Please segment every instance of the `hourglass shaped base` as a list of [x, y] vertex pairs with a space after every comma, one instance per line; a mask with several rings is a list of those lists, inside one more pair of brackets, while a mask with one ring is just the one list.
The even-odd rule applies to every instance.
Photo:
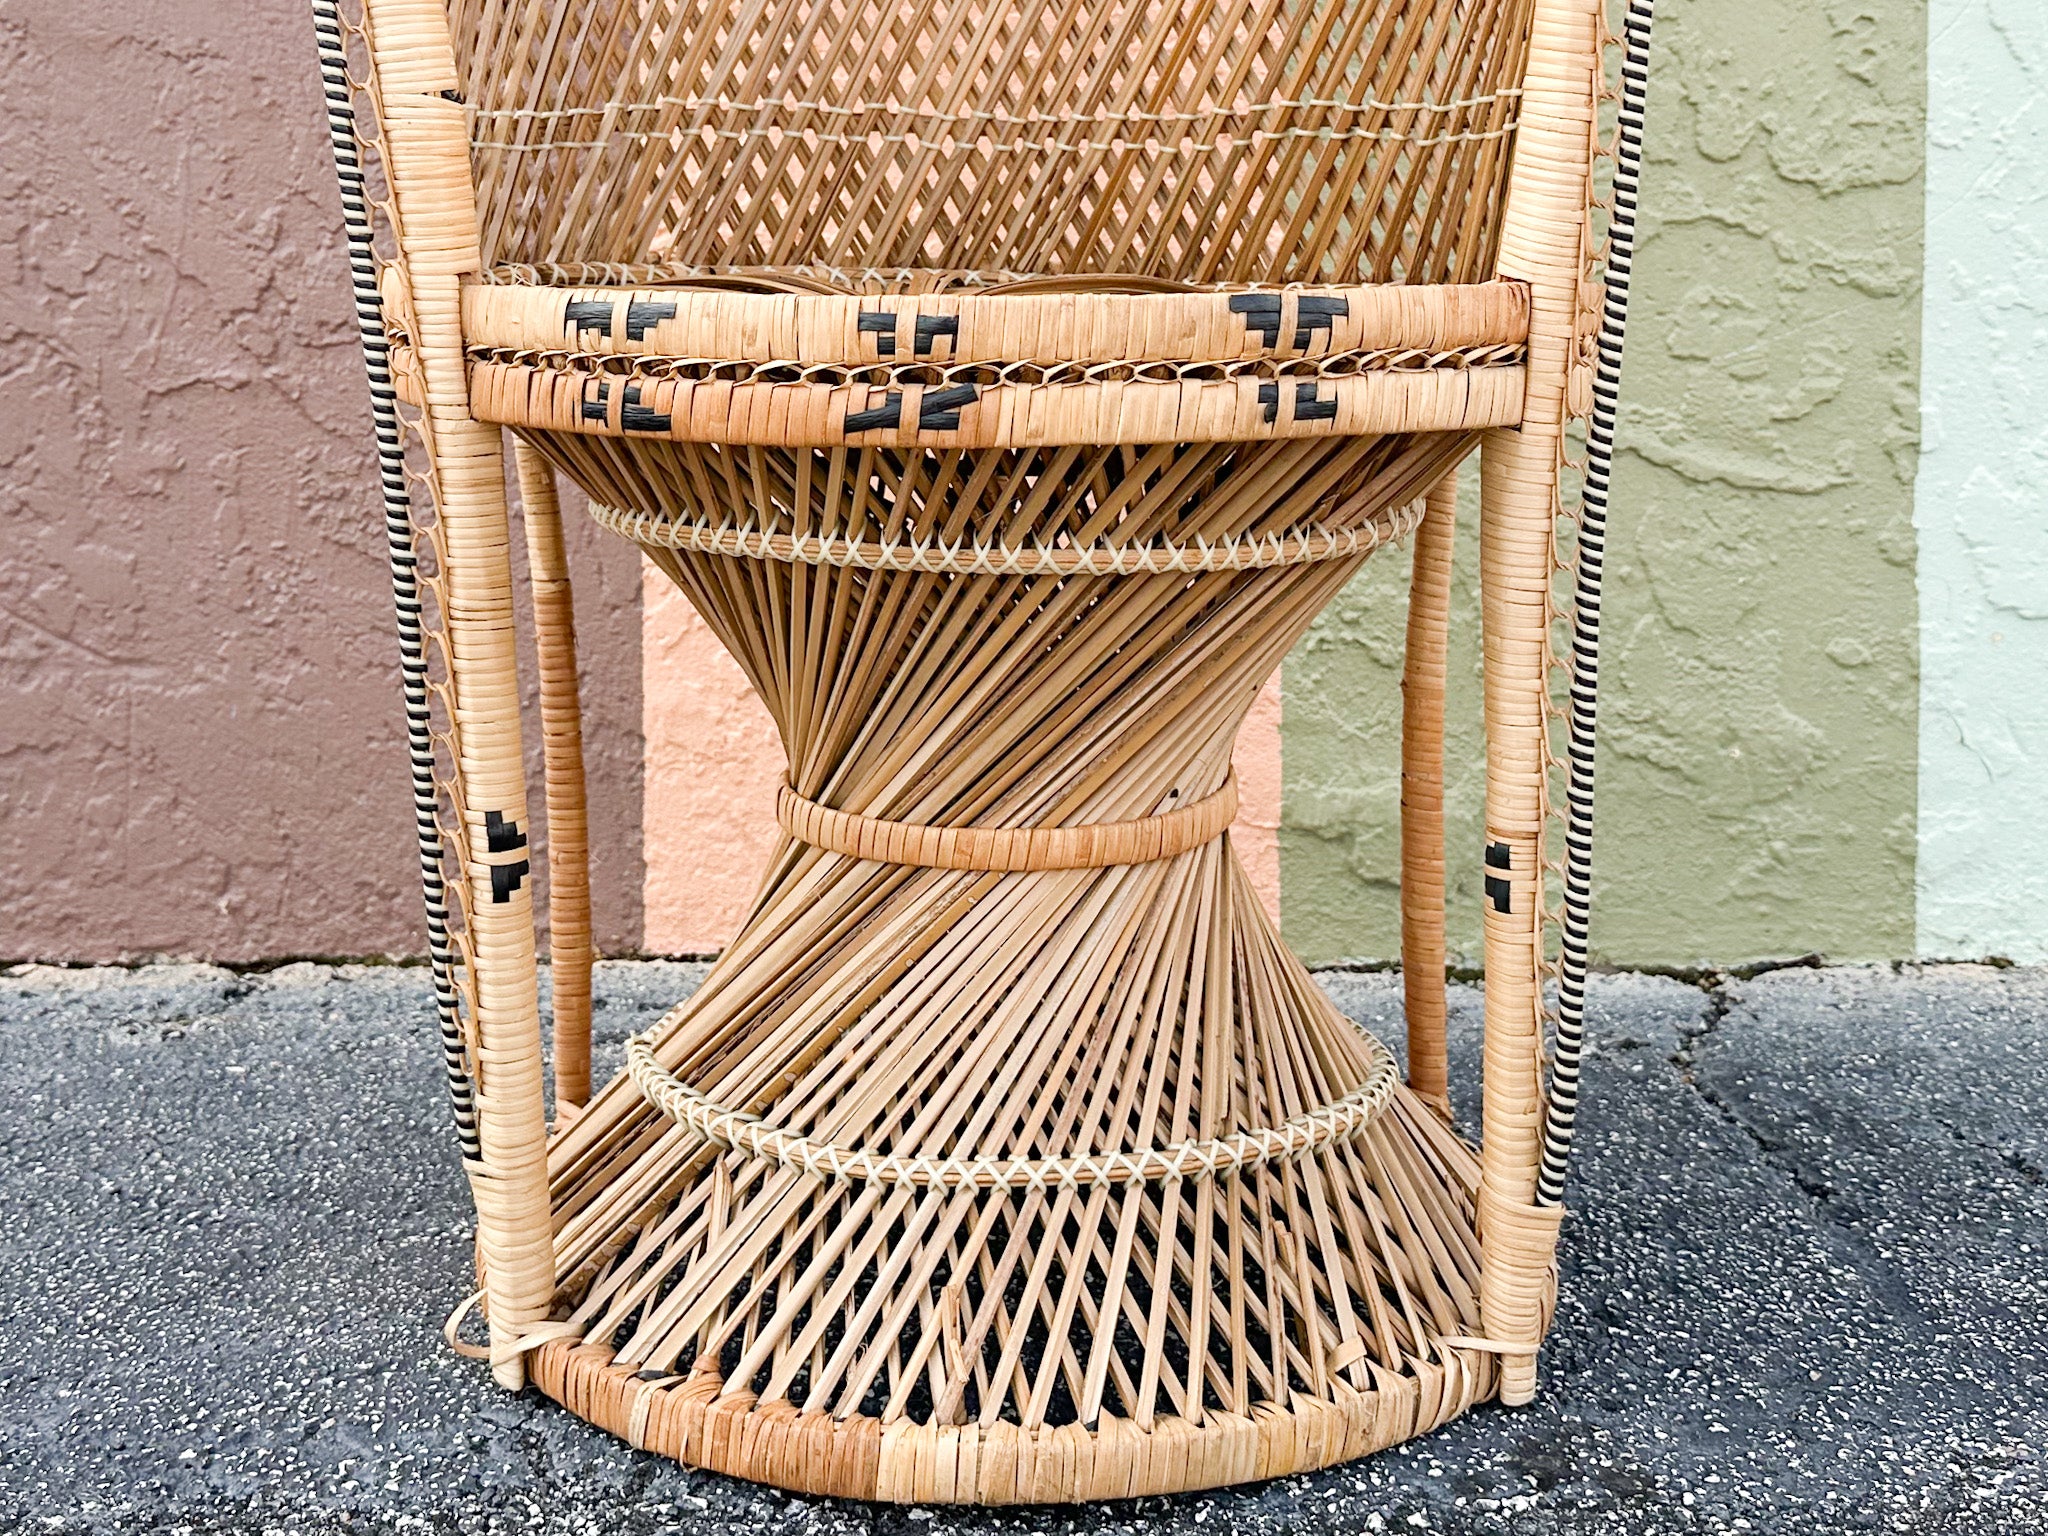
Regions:
[[[593, 1146], [594, 1120], [578, 1121], [557, 1144], [566, 1237], [601, 1209], [623, 1225], [562, 1289], [583, 1340], [544, 1346], [532, 1368], [542, 1390], [634, 1443], [694, 1464], [814, 1493], [914, 1501], [1040, 1501], [1130, 1496], [1254, 1480], [1334, 1463], [1428, 1430], [1494, 1391], [1493, 1357], [1476, 1340], [1475, 1163], [1436, 1112], [1393, 1083], [1386, 1054], [1338, 1015], [1274, 934], [1225, 837], [1155, 863], [1053, 872], [914, 871], [887, 927], [941, 938], [883, 963], [754, 994], [747, 978], [818, 909], [818, 887], [799, 880], [765, 905], [700, 994], [649, 1034], [671, 1060], [743, 1011], [776, 1014], [783, 1045], [752, 1081], [799, 1081], [759, 1117], [738, 1073], [681, 1072], [703, 1087], [671, 1123], [641, 1111]], [[800, 1019], [843, 1015], [842, 996], [881, 991], [859, 1020], [821, 1046]], [[620, 1084], [591, 1114], [621, 1107]], [[853, 861], [810, 855], [813, 871]]]
[[[706, 539], [702, 519], [600, 510], [680, 583], [761, 689], [790, 753], [781, 843], [752, 912], [699, 991], [632, 1046], [628, 1068], [550, 1146], [558, 1272], [556, 1336], [532, 1354], [533, 1380], [575, 1411], [639, 1444], [691, 1463], [810, 1492], [894, 1500], [1008, 1502], [1135, 1496], [1258, 1479], [1338, 1462], [1433, 1427], [1496, 1390], [1495, 1354], [1479, 1334], [1474, 1157], [1435, 1110], [1399, 1086], [1386, 1051], [1339, 1014], [1280, 940], [1229, 845], [1229, 750], [1250, 700], [1296, 637], [1374, 547], [1413, 524], [1409, 503], [1460, 447], [1359, 442], [973, 454], [675, 449], [695, 487], [723, 485], [786, 536], [776, 550]], [[1306, 526], [1349, 534], [1249, 569], [1182, 535], [1206, 517], [1229, 533]], [[1179, 569], [1090, 570], [1107, 509], [1123, 542]], [[1028, 511], [1039, 532], [996, 574], [989, 539]], [[891, 569], [886, 554], [938, 523], [925, 568]], [[964, 553], [942, 517], [965, 517], [984, 552]]]

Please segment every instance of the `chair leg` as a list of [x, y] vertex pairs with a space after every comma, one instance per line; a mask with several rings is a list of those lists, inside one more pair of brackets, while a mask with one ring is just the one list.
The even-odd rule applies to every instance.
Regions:
[[1409, 1088], [1447, 1114], [1444, 767], [1443, 749], [1448, 626], [1458, 479], [1454, 470], [1430, 490], [1425, 517], [1415, 537], [1403, 680], [1401, 796], [1401, 944], [1407, 1043], [1407, 1072]]
[[573, 605], [554, 470], [545, 458], [524, 441], [514, 443], [531, 585], [542, 719], [547, 827], [554, 1089], [557, 1121], [587, 1102], [591, 1089], [591, 981], [593, 957], [589, 879], [589, 838]]
[[1550, 1306], [1551, 1262], [1561, 1208], [1534, 1208], [1543, 1107], [1540, 921], [1544, 811], [1547, 580], [1554, 495], [1553, 439], [1499, 430], [1486, 437], [1482, 457], [1481, 571], [1483, 588], [1487, 775], [1482, 912], [1485, 974], [1480, 1223], [1483, 1257], [1481, 1312], [1485, 1336], [1506, 1343], [1527, 1343], [1527, 1353], [1503, 1351], [1501, 1400], [1512, 1405], [1534, 1395], [1535, 1356]]
[[466, 948], [480, 1155], [467, 1169], [477, 1210], [479, 1260], [488, 1307], [493, 1378], [512, 1390], [525, 1384], [524, 1350], [547, 1317], [554, 1293], [553, 1241], [546, 1159], [546, 1125], [527, 838], [527, 816], [502, 430], [476, 422], [469, 409], [461, 314], [461, 278], [477, 266], [479, 237], [469, 183], [467, 132], [446, 11], [439, 0], [369, 0], [366, 19], [381, 96], [383, 160], [395, 204], [400, 249], [408, 272], [413, 341], [426, 400], [420, 425], [429, 450], [443, 564], [442, 600], [455, 731], [456, 786], [467, 877]]
[[1485, 1037], [1481, 1178], [1477, 1202], [1482, 1251], [1481, 1320], [1485, 1335], [1501, 1347], [1500, 1400], [1512, 1406], [1535, 1394], [1537, 1351], [1555, 1299], [1555, 1252], [1563, 1207], [1536, 1203], [1545, 1096], [1543, 1076], [1542, 919], [1551, 594], [1559, 473], [1585, 266], [1584, 225], [1590, 192], [1586, 174], [1600, 71], [1596, 0], [1537, 0], [1532, 12], [1529, 61], [1501, 241], [1500, 274], [1530, 284], [1531, 317], [1524, 419], [1519, 428], [1491, 430], [1483, 440], [1480, 544], [1487, 766], [1484, 887]]

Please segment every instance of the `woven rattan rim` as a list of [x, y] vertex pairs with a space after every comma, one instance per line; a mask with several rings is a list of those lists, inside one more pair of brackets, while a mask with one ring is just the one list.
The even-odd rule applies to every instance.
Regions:
[[1167, 813], [1121, 821], [1056, 827], [1010, 828], [921, 824], [884, 820], [830, 808], [802, 796], [785, 783], [778, 791], [777, 817], [785, 832], [802, 843], [855, 858], [930, 868], [995, 872], [1036, 872], [1147, 863], [1170, 858], [1219, 837], [1236, 817], [1239, 795], [1234, 771], [1214, 794]]
[[1171, 575], [1253, 571], [1364, 555], [1410, 534], [1424, 513], [1420, 503], [1395, 508], [1363, 524], [1344, 528], [1311, 527], [1292, 534], [1175, 544], [1092, 545], [1085, 548], [987, 545], [940, 541], [867, 541], [836, 536], [769, 533], [762, 530], [679, 521], [666, 516], [591, 503], [588, 513], [601, 526], [641, 544], [699, 553], [825, 566], [931, 574], [990, 576], [1106, 576]]
[[1323, 1398], [1304, 1394], [1261, 1404], [1256, 1417], [1209, 1410], [1199, 1422], [1163, 1413], [1142, 1431], [1131, 1419], [1106, 1411], [1091, 1425], [935, 1424], [816, 1412], [792, 1414], [747, 1395], [722, 1393], [716, 1375], [646, 1379], [604, 1346], [558, 1337], [534, 1350], [534, 1381], [541, 1391], [633, 1446], [711, 1470], [822, 1497], [990, 1506], [1135, 1498], [1264, 1481], [1341, 1463], [1435, 1429], [1497, 1395], [1500, 1374], [1491, 1354], [1439, 1336], [1438, 1364], [1424, 1360], [1377, 1376], [1365, 1391], [1339, 1380]]
[[1287, 286], [1282, 288], [1115, 292], [1090, 289], [975, 293], [746, 292], [728, 288], [468, 285], [463, 294], [463, 331], [467, 346], [521, 353], [590, 353], [614, 357], [709, 359], [784, 367], [816, 365], [1205, 362], [1383, 352], [1446, 353], [1523, 345], [1530, 332], [1529, 292], [1522, 283], [1490, 281], [1472, 284]]
[[[781, 291], [878, 297], [932, 293], [971, 293], [1047, 282], [1047, 274], [1008, 269], [854, 266], [800, 262], [773, 265], [697, 263], [669, 261], [611, 262], [572, 261], [536, 263], [497, 263], [474, 274], [477, 284], [498, 287], [569, 287], [615, 289], [730, 284], [752, 293], [771, 287]], [[1159, 291], [1186, 291], [1196, 286], [1175, 280], [1155, 280]], [[1249, 282], [1229, 286], [1247, 291], [1286, 285]]]
[[812, 383], [625, 376], [528, 364], [471, 362], [468, 401], [476, 420], [523, 429], [638, 440], [790, 447], [847, 445], [980, 448], [1244, 441], [1456, 431], [1522, 424], [1528, 371], [1523, 364], [1395, 369], [1268, 378], [1090, 380], [1040, 385]]
[[[469, 363], [631, 380], [664, 379], [735, 384], [864, 384], [898, 389], [908, 386], [1064, 386], [1110, 382], [1170, 383], [1250, 377], [1261, 381], [1342, 378], [1363, 374], [1526, 366], [1526, 345], [1518, 341], [1446, 349], [1386, 348], [1347, 351], [1295, 358], [1264, 354], [1229, 359], [1153, 360], [1130, 358], [879, 363], [812, 362], [470, 345], [464, 353]], [[409, 359], [410, 342], [400, 341], [396, 348]]]
[[1366, 1078], [1350, 1093], [1277, 1126], [1135, 1152], [1108, 1152], [1053, 1158], [908, 1158], [856, 1150], [821, 1142], [764, 1123], [758, 1115], [725, 1107], [684, 1083], [654, 1058], [654, 1040], [662, 1025], [627, 1041], [627, 1071], [650, 1105], [721, 1146], [774, 1160], [821, 1178], [953, 1188], [1069, 1189], [1183, 1178], [1200, 1180], [1241, 1171], [1270, 1161], [1300, 1157], [1366, 1129], [1390, 1104], [1400, 1079], [1392, 1057], [1374, 1036], [1358, 1030], [1367, 1058]]

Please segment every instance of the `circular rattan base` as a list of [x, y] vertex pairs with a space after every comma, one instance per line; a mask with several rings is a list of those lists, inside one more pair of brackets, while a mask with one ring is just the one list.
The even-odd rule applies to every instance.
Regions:
[[[1493, 1391], [1499, 1368], [1481, 1334], [1478, 1160], [1290, 955], [1232, 848], [1230, 759], [1239, 724], [1296, 639], [1374, 551], [1415, 525], [1421, 500], [1495, 414], [1414, 409], [1403, 370], [1325, 380], [1123, 378], [1010, 386], [842, 383], [823, 407], [794, 379], [746, 404], [729, 380], [611, 372], [580, 382], [479, 378], [471, 395], [577, 480], [607, 520], [677, 583], [749, 677], [776, 721], [789, 762], [778, 843], [748, 917], [696, 992], [632, 1045], [628, 1069], [553, 1138], [548, 1153], [555, 1256], [551, 1322], [524, 1329], [533, 1378], [581, 1416], [681, 1461], [808, 1492], [897, 1501], [1048, 1502], [1182, 1491], [1320, 1468], [1426, 1431]], [[849, 294], [790, 311], [795, 350], [871, 346], [888, 307], [897, 359], [915, 358], [919, 339], [1001, 359], [1062, 352], [975, 310], [870, 305]], [[1275, 333], [1288, 351], [1318, 348], [1316, 321], [1364, 317], [1367, 295], [1293, 294], [1266, 304], [1207, 303], [1219, 357]], [[638, 300], [645, 342], [696, 351], [699, 308], [722, 325], [730, 294]], [[1493, 389], [1500, 368], [1419, 370], [1422, 392]], [[1401, 410], [1353, 420], [1341, 385], [1392, 390]], [[599, 320], [596, 297], [563, 302], [544, 328]], [[637, 320], [631, 298], [602, 303], [623, 345]]]
[[1171, 1414], [1155, 1417], [1148, 1428], [1105, 1412], [1092, 1428], [1076, 1423], [1027, 1431], [1009, 1423], [943, 1425], [799, 1411], [786, 1400], [762, 1406], [747, 1392], [723, 1394], [717, 1372], [652, 1380], [613, 1364], [608, 1348], [564, 1340], [543, 1346], [532, 1354], [533, 1383], [572, 1412], [634, 1445], [691, 1465], [806, 1494], [905, 1503], [1060, 1503], [1170, 1494], [1258, 1481], [1333, 1466], [1431, 1431], [1497, 1393], [1496, 1357], [1482, 1348], [1439, 1346], [1442, 1363], [1413, 1360], [1400, 1372], [1374, 1370], [1375, 1386], [1359, 1392], [1337, 1382], [1327, 1400], [1298, 1395], [1290, 1408], [1261, 1403], [1248, 1415], [1211, 1411], [1199, 1424]]

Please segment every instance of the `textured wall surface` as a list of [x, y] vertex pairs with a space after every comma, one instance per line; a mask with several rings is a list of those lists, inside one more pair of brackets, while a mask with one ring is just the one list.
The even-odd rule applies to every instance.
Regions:
[[[1311, 960], [1389, 960], [1399, 956], [1400, 692], [1410, 561], [1405, 547], [1374, 556], [1284, 663], [1282, 758], [1285, 787], [1280, 843], [1283, 932], [1296, 951]], [[1445, 757], [1447, 935], [1453, 956], [1473, 962], [1479, 949], [1484, 782], [1478, 580], [1478, 465], [1475, 457], [1461, 473], [1449, 640]]]
[[642, 705], [645, 741], [644, 798], [644, 946], [650, 954], [706, 954], [724, 947], [743, 919], [780, 837], [775, 814], [776, 789], [786, 773], [786, 758], [773, 719], [737, 663], [674, 582], [651, 563], [643, 563]]
[[1921, 397], [1924, 443], [1915, 497], [1922, 610], [1918, 946], [1926, 954], [2048, 959], [2048, 831], [2041, 774], [2048, 752], [2048, 447], [2048, 261], [2048, 9], [2037, 0], [1933, 0], [1929, 20], [1927, 272]]
[[[363, 383], [339, 249], [337, 209], [304, 7], [159, 2], [110, 7], [23, 0], [0, 17], [0, 311], [9, 407], [0, 417], [0, 657], [0, 956], [92, 959], [181, 951], [227, 959], [418, 950], [421, 940], [389, 598]], [[611, 943], [638, 943], [637, 582], [630, 553], [606, 551], [585, 607], [623, 609], [585, 624], [592, 711], [610, 744], [593, 765], [594, 840], [611, 851], [596, 890], [600, 931]]]
[[[1603, 681], [1597, 950], [1614, 963], [1721, 964], [1788, 954], [2048, 957], [2048, 691], [2048, 450], [2041, 283], [2048, 274], [2048, 202], [2038, 141], [2048, 132], [2048, 11], [2034, 0], [1684, 0], [1659, 16], [1645, 217], [1617, 484]], [[151, 0], [120, 10], [23, 0], [0, 14], [0, 90], [17, 110], [0, 117], [0, 339], [11, 384], [0, 442], [0, 958], [105, 959], [175, 952], [223, 959], [416, 951], [420, 945], [379, 511], [305, 16], [298, 8]], [[589, 733], [597, 931], [608, 950], [698, 950], [715, 943], [757, 875], [770, 752], [643, 591], [631, 549], [591, 529], [568, 497]], [[1274, 835], [1285, 932], [1309, 959], [1388, 959], [1397, 953], [1398, 681], [1407, 560], [1375, 559], [1286, 665], [1280, 729], [1264, 713], [1239, 747], [1245, 779], [1280, 772], [1240, 830], [1264, 867]], [[1476, 954], [1480, 797], [1475, 476], [1467, 466], [1455, 611], [1450, 780], [1453, 950]]]
[[[1912, 952], [1917, 694], [1912, 489], [1917, 431], [1924, 17], [1921, 0], [1695, 0], [1659, 14], [1637, 309], [1632, 316], [1604, 636], [1596, 949], [1616, 963], [1730, 961], [1819, 950], [1841, 959]], [[1369, 569], [1290, 664], [1286, 701], [1287, 809], [1283, 884], [1289, 935], [1311, 959], [1394, 955], [1397, 696], [1404, 572]], [[1454, 766], [1453, 862], [1463, 858], [1454, 947], [1476, 949], [1477, 775]], [[1475, 655], [1470, 600], [1458, 610], [1466, 663]], [[1469, 731], [1451, 750], [1472, 765], [1478, 739]], [[1470, 722], [1476, 696], [1451, 704]]]

